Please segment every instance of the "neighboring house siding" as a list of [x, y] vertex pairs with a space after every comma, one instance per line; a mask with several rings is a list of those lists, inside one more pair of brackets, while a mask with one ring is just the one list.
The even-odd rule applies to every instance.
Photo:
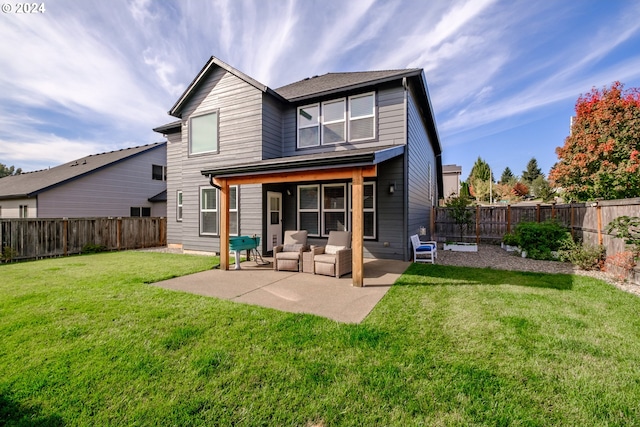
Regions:
[[[377, 117], [376, 138], [372, 140], [338, 144], [324, 145], [315, 148], [297, 149], [297, 124], [296, 120], [297, 108], [288, 108], [283, 115], [283, 125], [284, 151], [283, 156], [289, 156], [321, 152], [345, 150], [359, 148], [405, 144], [404, 135], [404, 88], [399, 84], [376, 89]], [[356, 93], [370, 93], [373, 89], [364, 89]], [[323, 100], [337, 99], [344, 96], [337, 95]]]
[[6, 219], [7, 218], [20, 218], [20, 206], [27, 206], [28, 218], [37, 218], [37, 201], [35, 197], [34, 198], [16, 199], [8, 199], [0, 200], [0, 204], [1, 208], [0, 218]]
[[[200, 236], [200, 189], [210, 186], [207, 178], [201, 175], [201, 171], [216, 165], [225, 165], [262, 160], [262, 91], [220, 68], [216, 67], [185, 105], [182, 113], [183, 123], [189, 123], [190, 115], [219, 110], [219, 152], [201, 155], [189, 156], [189, 135], [188, 126], [183, 126], [180, 149], [172, 152], [171, 163], [167, 166], [172, 169], [174, 163], [181, 168], [181, 189], [183, 193], [183, 220], [181, 224], [171, 221], [174, 226], [167, 234], [175, 241], [169, 243], [182, 243], [184, 249], [190, 250], [219, 252], [219, 236]], [[245, 226], [243, 221], [257, 209], [251, 205], [254, 197], [261, 201], [260, 191], [253, 186], [242, 186], [240, 190], [240, 232], [244, 234], [261, 233], [261, 227], [256, 228], [251, 223]], [[261, 221], [258, 216], [254, 221]]]
[[[166, 181], [152, 180], [152, 165], [166, 165], [166, 150], [164, 146], [147, 151], [92, 173], [38, 194], [38, 218], [80, 217], [130, 217], [130, 207], [148, 207], [152, 209], [151, 216], [166, 216], [166, 203], [152, 203], [147, 200], [166, 189]], [[82, 164], [74, 167], [81, 168]]]
[[410, 250], [410, 243], [408, 236], [419, 233], [420, 227], [425, 227], [429, 234], [432, 209], [431, 209], [437, 199], [436, 162], [434, 151], [426, 131], [424, 122], [409, 90], [408, 103], [408, 166], [407, 170], [408, 194], [407, 221], [407, 246]]

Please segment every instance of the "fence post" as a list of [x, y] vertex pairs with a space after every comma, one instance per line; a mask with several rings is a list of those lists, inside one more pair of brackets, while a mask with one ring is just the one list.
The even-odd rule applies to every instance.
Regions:
[[480, 206], [478, 205], [476, 205], [476, 244], [479, 244], [480, 242], [480, 225], [479, 227], [480, 219]]
[[601, 207], [599, 204], [596, 206], [597, 218], [597, 225], [598, 231], [597, 229], [598, 237], [598, 243], [599, 245], [603, 245], [602, 224], [602, 216]]
[[507, 233], [510, 233], [511, 231], [511, 208], [510, 204], [508, 205], [507, 206]]
[[122, 219], [123, 218], [119, 217], [117, 219], [117, 249], [118, 251], [121, 250], [122, 229]]
[[574, 221], [574, 205], [572, 202], [570, 205], [570, 220], [571, 234], [572, 238], [575, 238]]
[[538, 223], [540, 223], [541, 216], [540, 215], [540, 208], [541, 208], [540, 204], [536, 204], [536, 218]]
[[64, 217], [63, 222], [63, 255], [66, 257], [68, 254], [68, 219]]

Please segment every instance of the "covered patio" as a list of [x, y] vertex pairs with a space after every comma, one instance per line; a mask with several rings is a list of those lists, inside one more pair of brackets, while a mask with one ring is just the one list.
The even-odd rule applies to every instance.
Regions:
[[351, 182], [352, 232], [352, 272], [351, 277], [352, 285], [356, 287], [364, 287], [364, 181], [368, 178], [376, 178], [378, 174], [378, 165], [384, 161], [403, 155], [405, 149], [404, 145], [399, 145], [362, 149], [346, 150], [329, 153], [321, 153], [266, 160], [239, 165], [203, 170], [202, 175], [207, 176], [211, 185], [220, 190], [220, 270], [229, 270], [229, 235], [230, 187], [249, 184], [270, 184], [346, 180]]
[[190, 275], [175, 278], [152, 284], [157, 287], [266, 307], [288, 312], [313, 314], [346, 323], [361, 323], [411, 263], [396, 260], [364, 259], [362, 276], [364, 288], [351, 287], [352, 278], [349, 274], [340, 279], [306, 273], [277, 271], [272, 270], [272, 259], [264, 258], [270, 262], [266, 265], [258, 265], [253, 261], [242, 262], [240, 270], [225, 271], [220, 269], [214, 269]]

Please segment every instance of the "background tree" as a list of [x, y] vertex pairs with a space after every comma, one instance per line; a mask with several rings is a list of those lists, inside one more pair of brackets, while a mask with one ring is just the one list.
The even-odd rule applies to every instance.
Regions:
[[541, 198], [543, 202], [548, 202], [554, 199], [556, 194], [555, 189], [553, 189], [548, 181], [541, 175], [534, 180], [531, 184], [530, 192], [537, 198]]
[[614, 82], [610, 88], [594, 89], [589, 93], [578, 98], [575, 109], [576, 113], [571, 130], [571, 134], [566, 138], [564, 146], [556, 149], [559, 160], [549, 173], [552, 184], [563, 189], [565, 198], [569, 200], [581, 200], [630, 198], [640, 196], [640, 88], [625, 90], [622, 83]]
[[490, 167], [487, 162], [480, 157], [478, 157], [471, 170], [468, 180], [471, 195], [475, 197], [478, 200], [490, 200], [490, 186], [489, 181], [492, 177], [492, 173]]
[[22, 169], [21, 168], [17, 168], [17, 169], [13, 166], [8, 167], [4, 164], [0, 163], [0, 178], [7, 176], [16, 175], [18, 175], [22, 173]]
[[534, 180], [540, 176], [544, 177], [544, 176], [541, 170], [538, 166], [537, 161], [533, 156], [529, 161], [526, 167], [526, 170], [523, 171], [521, 179], [526, 184], [531, 184]]
[[509, 167], [507, 166], [502, 173], [500, 180], [501, 185], [502, 184], [508, 184], [516, 180], [516, 178]]

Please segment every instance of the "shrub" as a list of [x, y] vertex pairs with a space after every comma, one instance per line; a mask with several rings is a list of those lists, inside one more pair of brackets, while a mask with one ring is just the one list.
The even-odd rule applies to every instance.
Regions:
[[640, 255], [640, 217], [620, 216], [609, 223], [606, 228], [606, 232], [609, 233], [615, 232], [613, 235], [624, 240], [625, 244], [629, 246], [635, 254], [636, 257]]
[[4, 246], [2, 247], [2, 251], [0, 254], [0, 259], [4, 262], [11, 262], [13, 258], [17, 255], [17, 253], [12, 247], [8, 246]]
[[85, 254], [90, 254], [103, 252], [107, 251], [107, 247], [103, 245], [95, 244], [90, 244], [92, 243], [84, 245], [81, 252]]
[[474, 211], [468, 208], [471, 203], [470, 199], [462, 195], [460, 196], [452, 196], [446, 201], [445, 205], [450, 211], [452, 217], [456, 225], [457, 225], [460, 237], [460, 242], [463, 242], [465, 232], [473, 223]]
[[601, 245], [596, 245], [582, 244], [578, 242], [574, 242], [573, 239], [567, 239], [563, 244], [559, 252], [559, 260], [569, 262], [583, 270], [603, 270], [606, 257], [606, 249]]
[[552, 252], [559, 251], [570, 237], [569, 231], [556, 221], [546, 221], [541, 223], [533, 222], [521, 222], [515, 229], [515, 234], [519, 245], [522, 250], [527, 252], [528, 257], [535, 259], [551, 260], [556, 258]]
[[514, 246], [518, 246], [519, 242], [517, 236], [513, 233], [507, 233], [503, 236], [502, 240], [502, 244], [503, 242], [505, 245]]

